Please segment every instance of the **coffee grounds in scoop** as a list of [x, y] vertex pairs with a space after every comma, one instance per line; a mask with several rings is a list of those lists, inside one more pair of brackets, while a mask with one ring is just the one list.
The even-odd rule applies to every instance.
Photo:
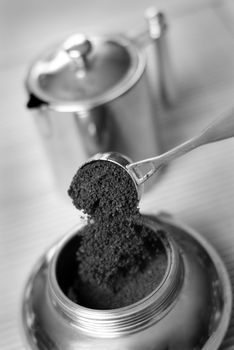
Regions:
[[101, 161], [94, 161], [86, 164], [79, 169], [75, 175], [68, 191], [69, 196], [71, 197], [76, 208], [82, 210], [97, 222], [101, 222], [119, 218], [119, 221], [126, 217], [131, 217], [138, 214], [138, 198], [136, 189], [133, 181], [129, 174], [120, 166], [112, 162], [100, 160]]

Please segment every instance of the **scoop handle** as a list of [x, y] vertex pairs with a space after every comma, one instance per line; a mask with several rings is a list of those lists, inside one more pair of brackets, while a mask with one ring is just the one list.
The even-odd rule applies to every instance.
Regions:
[[136, 179], [139, 185], [144, 182], [150, 177], [162, 166], [175, 159], [176, 158], [185, 154], [200, 146], [210, 143], [230, 138], [234, 136], [234, 107], [226, 113], [212, 122], [200, 133], [196, 136], [181, 144], [161, 155], [130, 164], [128, 167], [129, 171], [134, 171], [134, 168], [140, 170], [140, 167], [145, 168], [148, 164], [150, 170], [147, 171], [146, 174], [141, 177]]

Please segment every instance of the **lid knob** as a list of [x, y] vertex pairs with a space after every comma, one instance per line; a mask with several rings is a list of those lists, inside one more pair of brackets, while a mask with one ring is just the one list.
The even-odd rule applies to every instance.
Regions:
[[81, 34], [75, 34], [67, 39], [63, 45], [63, 47], [64, 51], [68, 54], [69, 58], [75, 62], [78, 67], [79, 68], [83, 68], [87, 67], [87, 57], [89, 53], [90, 53], [92, 49], [92, 45], [85, 35]]

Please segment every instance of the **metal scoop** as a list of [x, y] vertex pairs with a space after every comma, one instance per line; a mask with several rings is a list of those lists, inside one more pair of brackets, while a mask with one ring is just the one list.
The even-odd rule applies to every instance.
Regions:
[[101, 153], [96, 154], [91, 160], [101, 160], [113, 162], [125, 169], [131, 177], [133, 181], [138, 194], [139, 201], [143, 192], [143, 184], [148, 179], [163, 166], [176, 158], [181, 156], [198, 147], [207, 144], [229, 138], [234, 136], [234, 108], [232, 110], [216, 119], [205, 128], [202, 132], [183, 143], [168, 151], [158, 156], [136, 162], [132, 162], [129, 158], [117, 152]]

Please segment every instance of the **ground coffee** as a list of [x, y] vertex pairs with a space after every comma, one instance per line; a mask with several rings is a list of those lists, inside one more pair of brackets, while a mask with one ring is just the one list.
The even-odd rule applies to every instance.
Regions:
[[77, 274], [73, 284], [69, 289], [68, 296], [73, 300], [84, 306], [103, 309], [120, 307], [128, 305], [142, 298], [151, 292], [161, 280], [166, 268], [166, 255], [165, 250], [159, 238], [161, 227], [158, 228], [158, 235], [143, 224], [143, 219], [139, 212], [137, 193], [133, 181], [126, 171], [114, 163], [106, 161], [93, 161], [80, 168], [74, 177], [68, 192], [72, 199], [75, 206], [89, 215], [88, 223], [79, 234], [81, 235], [81, 244], [77, 251]]
[[92, 283], [78, 274], [72, 286], [68, 291], [68, 297], [73, 301], [83, 306], [96, 309], [113, 309], [127, 306], [140, 300], [151, 293], [160, 283], [164, 275], [167, 262], [166, 254], [162, 245], [158, 241], [158, 246], [154, 253], [154, 258], [148, 262], [144, 268], [139, 269], [137, 273], [125, 274], [118, 273], [117, 276], [118, 286], [117, 290]]
[[82, 210], [97, 222], [109, 221], [113, 219], [117, 219], [121, 220], [126, 217], [131, 217], [139, 213], [138, 206], [138, 198], [135, 186], [129, 174], [122, 168], [113, 162], [100, 160], [102, 161], [94, 161], [86, 164], [79, 169], [73, 179], [70, 187], [68, 193], [77, 209]]

